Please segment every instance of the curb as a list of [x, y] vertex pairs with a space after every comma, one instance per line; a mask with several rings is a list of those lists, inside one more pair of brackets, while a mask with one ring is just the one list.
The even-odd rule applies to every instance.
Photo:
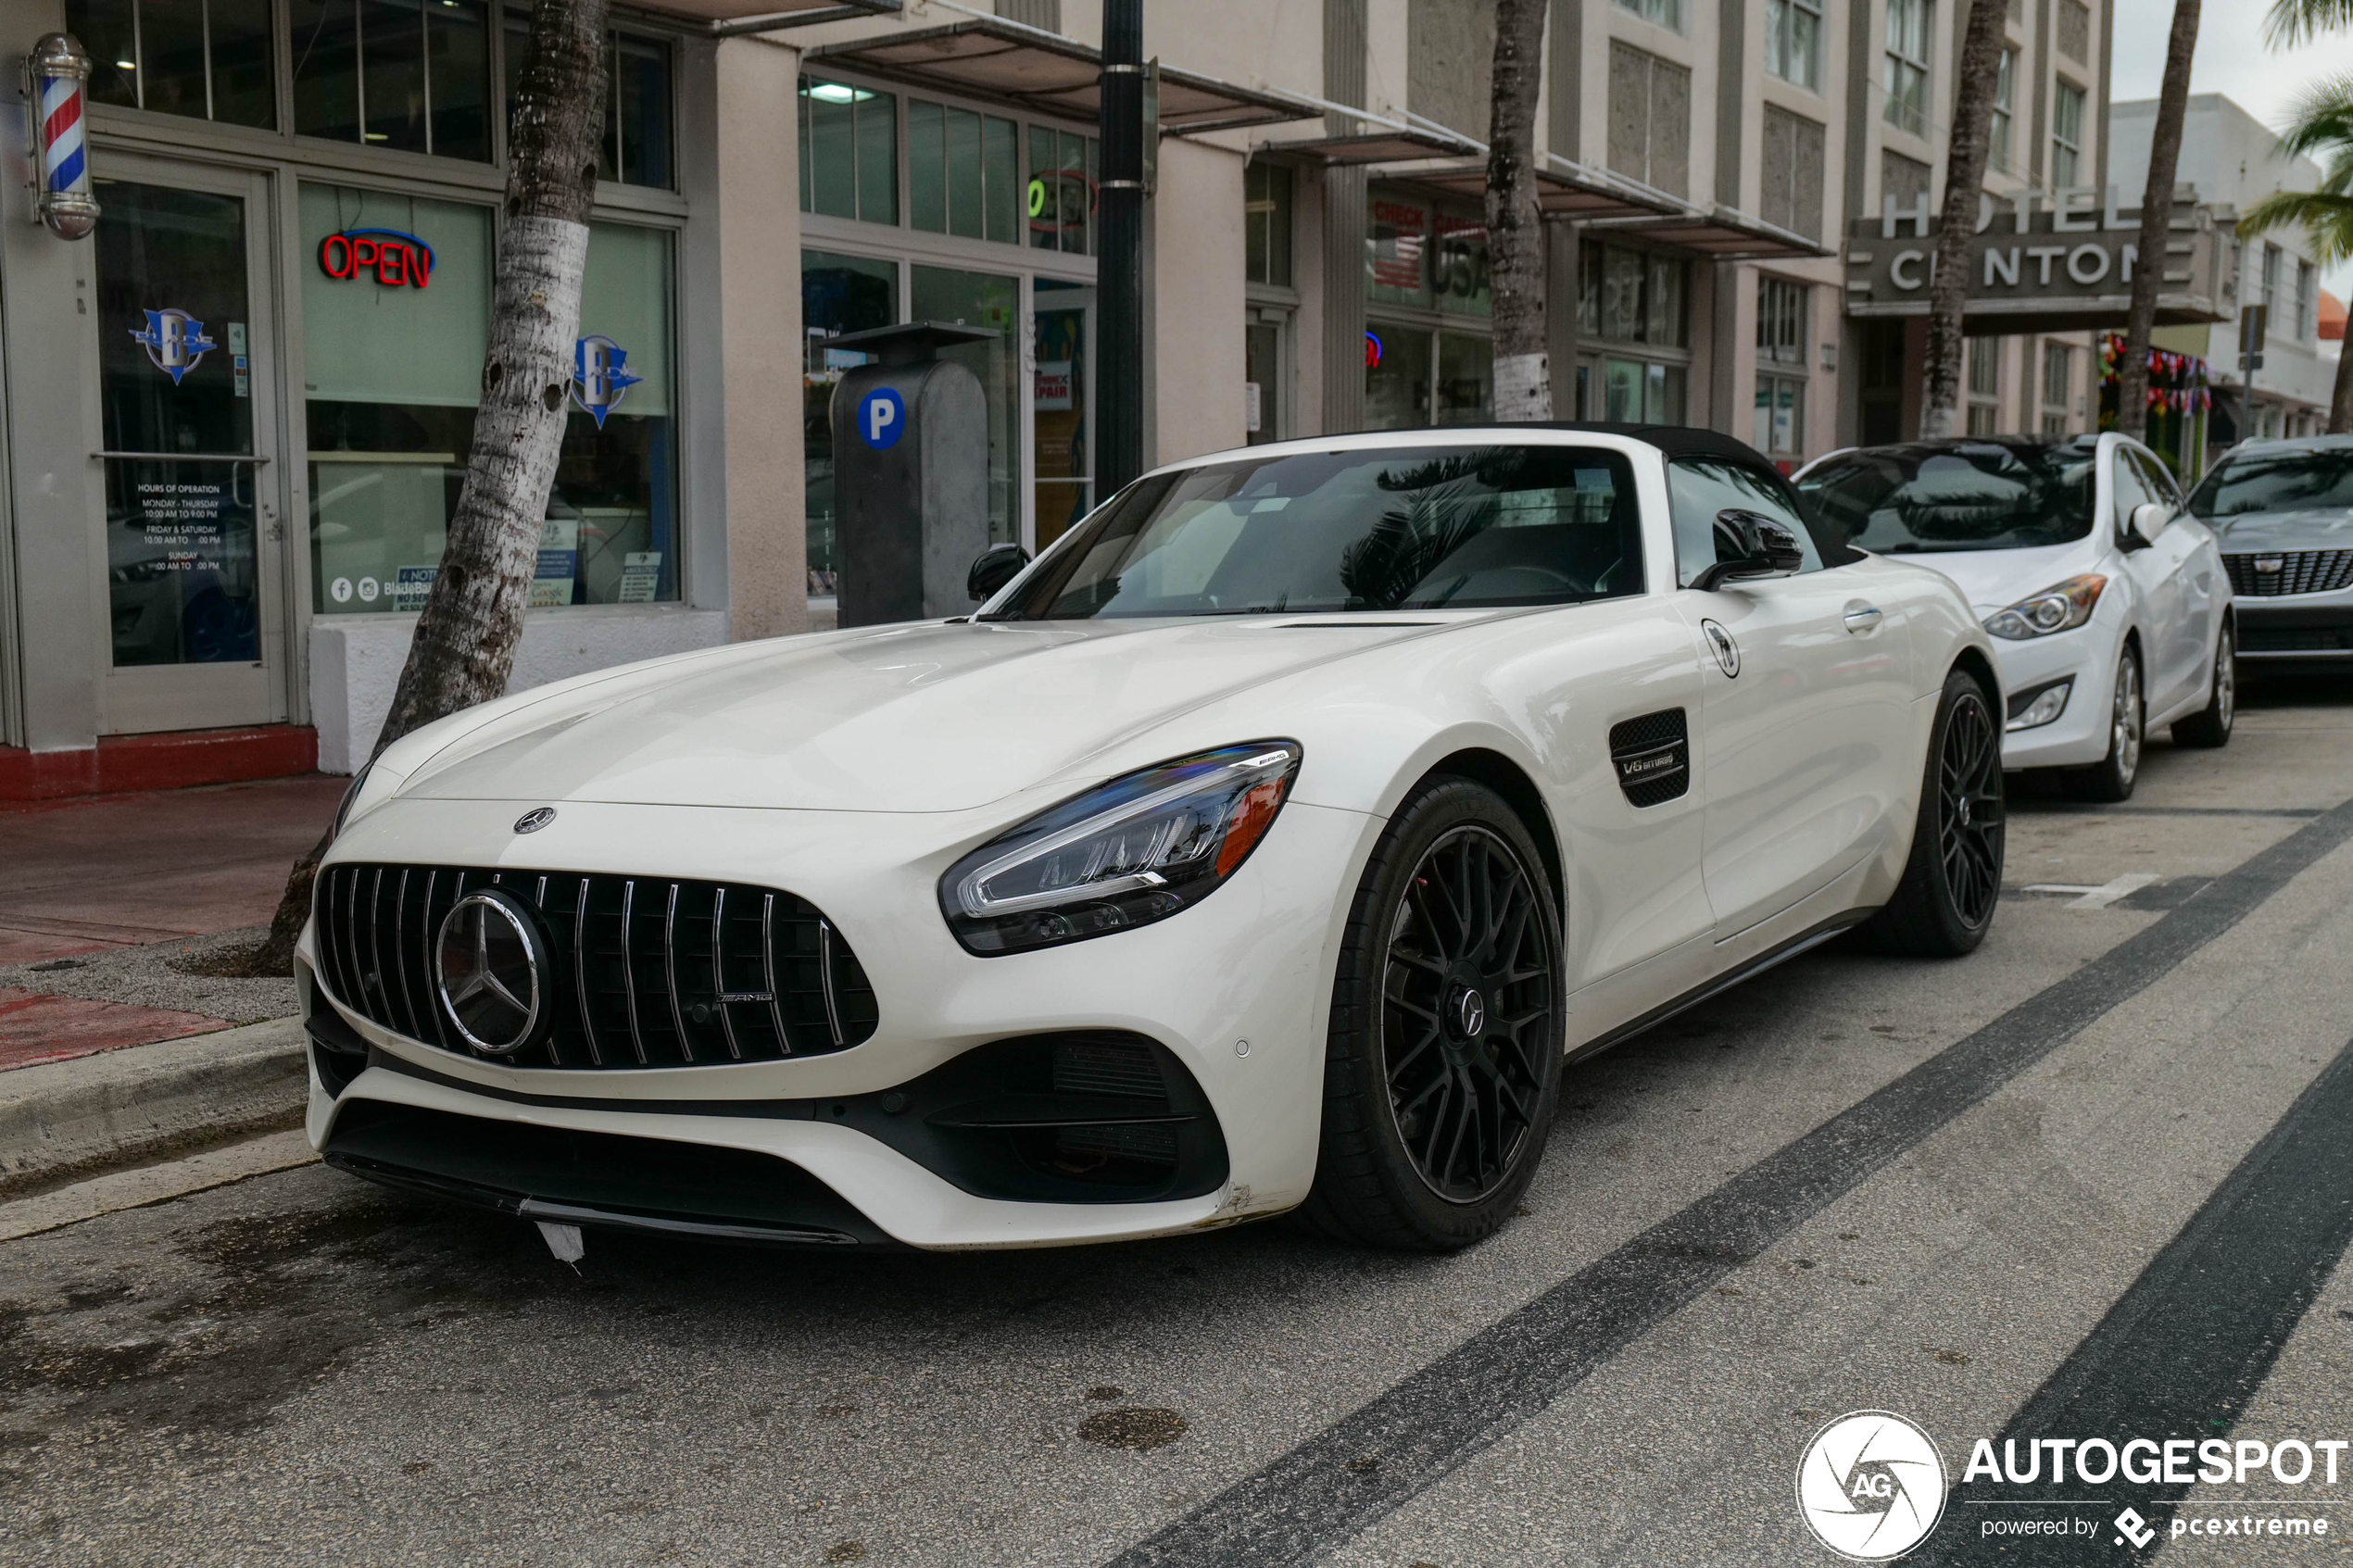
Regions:
[[286, 1018], [190, 1037], [127, 1047], [0, 1073], [0, 1195], [16, 1195], [80, 1179], [114, 1166], [159, 1159], [253, 1134], [300, 1124], [308, 1105], [307, 1042], [300, 1019]]

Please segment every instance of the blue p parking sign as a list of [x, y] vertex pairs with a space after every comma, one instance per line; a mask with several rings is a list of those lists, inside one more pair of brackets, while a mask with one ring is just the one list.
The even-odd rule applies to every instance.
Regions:
[[860, 402], [857, 412], [859, 433], [867, 445], [877, 450], [890, 448], [900, 439], [905, 420], [903, 401], [895, 391], [883, 388], [871, 391]]

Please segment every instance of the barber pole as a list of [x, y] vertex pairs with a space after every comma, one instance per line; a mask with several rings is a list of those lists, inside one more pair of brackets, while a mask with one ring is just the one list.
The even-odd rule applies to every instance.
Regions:
[[94, 226], [101, 209], [90, 192], [84, 113], [86, 82], [91, 71], [90, 58], [77, 40], [66, 33], [52, 33], [40, 38], [27, 60], [27, 103], [31, 106], [33, 155], [41, 174], [36, 204], [40, 220], [64, 239], [85, 237]]

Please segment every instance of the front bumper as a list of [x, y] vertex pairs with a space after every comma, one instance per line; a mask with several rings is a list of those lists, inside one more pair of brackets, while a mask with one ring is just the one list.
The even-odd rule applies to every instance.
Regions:
[[2115, 662], [2097, 618], [2084, 627], [2019, 642], [1995, 640], [1995, 652], [2007, 701], [2061, 679], [2073, 679], [2066, 707], [2057, 719], [2032, 729], [2004, 734], [2003, 764], [2007, 771], [2095, 764], [2105, 759], [2109, 745]]
[[2266, 667], [2353, 668], [2353, 588], [2332, 593], [2285, 596], [2253, 595], [2233, 598], [2233, 608], [2238, 634], [2237, 657], [2244, 663]]
[[[762, 1226], [937, 1248], [1038, 1246], [1169, 1234], [1284, 1210], [1303, 1198], [1315, 1171], [1331, 963], [1345, 900], [1370, 840], [1371, 818], [1292, 800], [1243, 869], [1204, 903], [1155, 924], [1053, 949], [985, 960], [964, 952], [947, 931], [933, 893], [937, 874], [1004, 816], [833, 813], [566, 803], [554, 825], [524, 840], [511, 834], [517, 802], [392, 801], [358, 822], [335, 846], [334, 860], [573, 868], [578, 872], [751, 882], [793, 892], [823, 908], [860, 956], [879, 1003], [875, 1035], [847, 1050], [799, 1059], [648, 1069], [519, 1069], [421, 1042], [380, 1026], [317, 985], [316, 926], [304, 936], [301, 973], [327, 1032], [344, 1031], [343, 1056], [315, 1049], [308, 1135], [332, 1161], [380, 1180], [395, 1179], [545, 1219], [523, 1202], [598, 1211], [589, 1183], [529, 1174], [554, 1162], [574, 1173], [629, 1160], [634, 1138], [671, 1196], [608, 1181], [603, 1223], [673, 1220], [697, 1235]], [[1011, 1038], [1089, 1031], [1143, 1035], [1164, 1048], [1198, 1087], [1223, 1144], [1227, 1175], [1211, 1192], [1163, 1201], [1019, 1201], [976, 1195], [883, 1122], [887, 1102], [951, 1061]], [[715, 1199], [690, 1179], [695, 1149], [733, 1171], [743, 1155], [780, 1161], [769, 1207]], [[497, 1171], [459, 1157], [438, 1117], [462, 1118], [508, 1154]], [[777, 1207], [808, 1178], [816, 1195]]]

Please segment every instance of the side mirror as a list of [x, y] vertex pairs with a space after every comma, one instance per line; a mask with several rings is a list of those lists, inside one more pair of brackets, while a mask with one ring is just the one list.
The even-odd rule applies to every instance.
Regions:
[[2173, 518], [2175, 509], [2161, 502], [2148, 502], [2135, 508], [2130, 515], [2130, 532], [2142, 542], [2153, 544]]
[[1729, 583], [1792, 575], [1802, 569], [1805, 556], [1797, 538], [1789, 526], [1773, 518], [1745, 508], [1727, 508], [1717, 513], [1714, 525], [1718, 559], [1696, 575], [1691, 586], [1696, 591], [1714, 592]]
[[988, 600], [1013, 580], [1028, 563], [1030, 557], [1018, 544], [1008, 543], [991, 546], [975, 558], [968, 571], [967, 589], [969, 597], [976, 603]]

